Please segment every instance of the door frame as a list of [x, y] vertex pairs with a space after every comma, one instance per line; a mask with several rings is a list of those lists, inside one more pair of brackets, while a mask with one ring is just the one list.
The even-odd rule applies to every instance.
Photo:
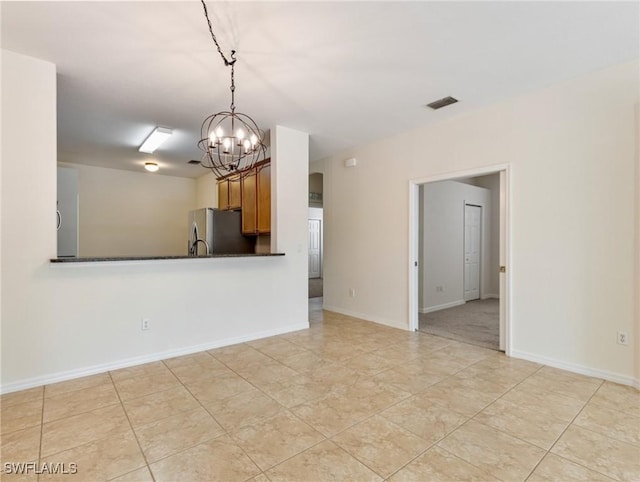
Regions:
[[416, 332], [419, 327], [418, 313], [419, 309], [419, 258], [419, 191], [420, 185], [433, 182], [450, 180], [454, 181], [461, 178], [474, 177], [498, 173], [500, 174], [500, 197], [501, 201], [500, 212], [500, 266], [506, 266], [506, 272], [500, 274], [500, 350], [504, 350], [506, 356], [511, 356], [512, 349], [511, 328], [512, 315], [511, 310], [511, 294], [512, 288], [510, 263], [511, 259], [511, 188], [511, 164], [507, 163], [460, 171], [456, 171], [420, 178], [409, 180], [409, 246], [408, 271], [409, 297], [408, 301], [409, 329]]

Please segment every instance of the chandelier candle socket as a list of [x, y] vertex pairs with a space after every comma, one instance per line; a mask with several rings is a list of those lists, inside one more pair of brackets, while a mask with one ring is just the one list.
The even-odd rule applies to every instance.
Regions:
[[212, 114], [204, 120], [201, 129], [201, 138], [197, 145], [204, 153], [200, 164], [204, 167], [209, 168], [217, 178], [223, 177], [233, 173], [239, 172], [241, 176], [249, 174], [248, 170], [265, 157], [266, 153], [266, 147], [264, 141], [265, 134], [250, 116], [235, 111], [235, 50], [231, 51], [230, 60], [225, 56], [220, 47], [213, 31], [204, 0], [201, 0], [211, 36], [225, 65], [231, 68], [231, 99], [230, 110]]

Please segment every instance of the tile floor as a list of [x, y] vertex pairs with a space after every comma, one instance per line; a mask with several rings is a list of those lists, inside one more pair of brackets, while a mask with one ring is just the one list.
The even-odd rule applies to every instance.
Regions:
[[1, 396], [1, 466], [6, 462], [76, 463], [78, 476], [3, 474], [2, 480], [154, 481], [328, 481], [332, 480], [449, 481], [640, 480], [640, 392], [631, 388], [507, 357], [497, 352], [422, 333], [408, 333], [320, 310], [321, 300], [311, 300], [311, 329]]

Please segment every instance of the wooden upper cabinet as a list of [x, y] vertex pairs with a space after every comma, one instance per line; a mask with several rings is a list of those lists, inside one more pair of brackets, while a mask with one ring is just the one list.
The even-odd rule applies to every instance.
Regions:
[[218, 189], [218, 209], [223, 210], [229, 210], [229, 185], [228, 180], [224, 179], [219, 181], [218, 181], [217, 185]]
[[238, 210], [242, 208], [242, 204], [241, 183], [239, 174], [231, 177], [219, 180], [217, 183], [218, 189], [218, 208], [222, 210]]
[[270, 164], [264, 164], [264, 165], [257, 167], [257, 231], [261, 234], [266, 234], [270, 233], [271, 223], [271, 185]]
[[252, 168], [250, 173], [244, 176], [241, 181], [242, 201], [242, 234], [257, 234], [257, 172], [256, 168]]
[[239, 175], [235, 175], [228, 179], [228, 209], [231, 210], [242, 209], [242, 193], [240, 177]]

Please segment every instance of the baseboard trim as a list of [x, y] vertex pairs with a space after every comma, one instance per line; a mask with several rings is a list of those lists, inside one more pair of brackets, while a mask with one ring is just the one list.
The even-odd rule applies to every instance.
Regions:
[[482, 301], [483, 300], [488, 299], [499, 299], [499, 295], [498, 294], [494, 294], [490, 293], [489, 294], [485, 294], [481, 296]]
[[298, 323], [278, 328], [220, 340], [212, 342], [176, 349], [168, 350], [138, 357], [133, 357], [109, 363], [95, 365], [88, 367], [49, 374], [0, 385], [0, 394], [4, 394], [59, 382], [106, 372], [185, 355], [250, 341], [309, 328], [309, 323]]
[[466, 304], [466, 301], [462, 300], [458, 300], [451, 302], [447, 303], [419, 309], [419, 313], [424, 314], [442, 310]]
[[597, 369], [578, 364], [558, 360], [518, 350], [511, 349], [511, 357], [522, 359], [579, 374], [602, 379], [613, 382], [634, 387], [640, 389], [640, 380], [632, 377], [611, 372]]
[[408, 331], [408, 324], [400, 324], [396, 321], [373, 316], [368, 314], [347, 310], [337, 307], [324, 304], [322, 309], [344, 315], [349, 316], [360, 319], [364, 321], [372, 322], [386, 326], [403, 330]]

